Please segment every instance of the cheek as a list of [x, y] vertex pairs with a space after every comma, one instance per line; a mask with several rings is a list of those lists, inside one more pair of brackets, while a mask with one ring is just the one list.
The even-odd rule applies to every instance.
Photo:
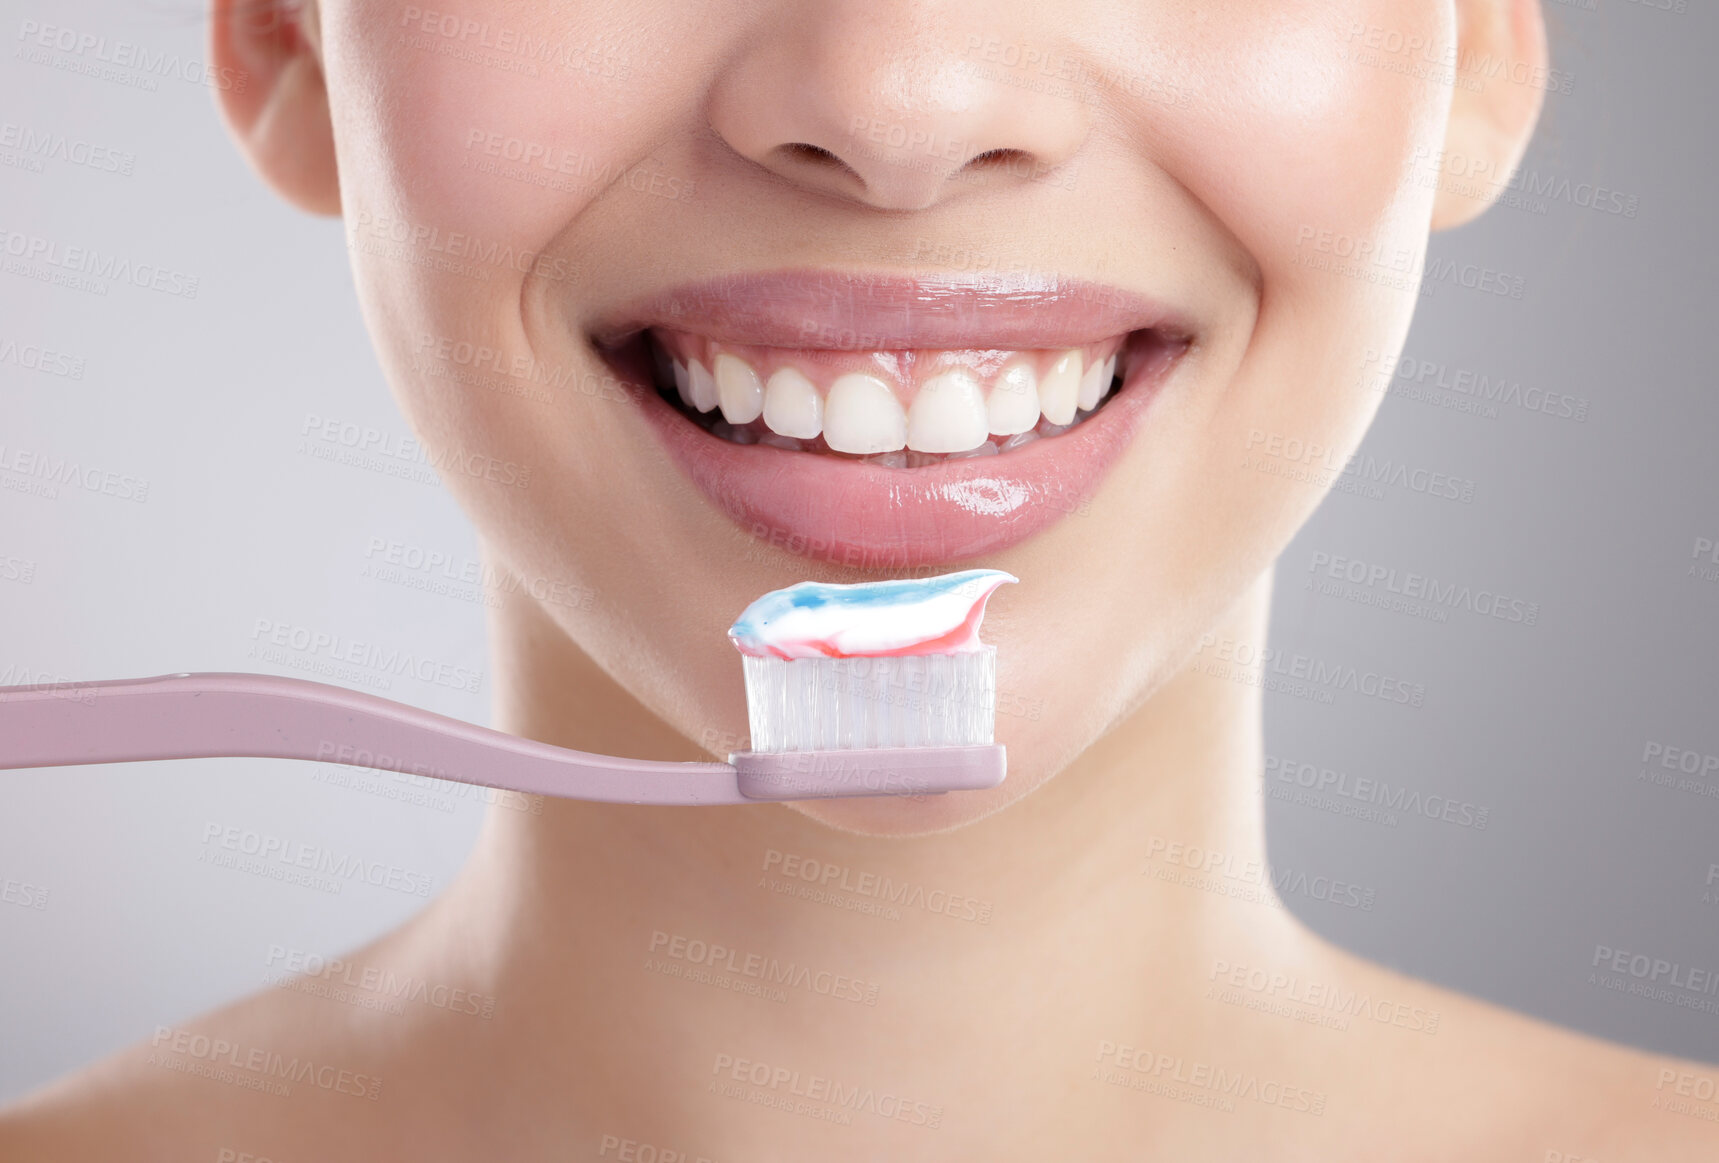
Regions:
[[521, 288], [529, 281], [545, 282], [563, 296], [574, 294], [586, 273], [563, 236], [609, 191], [624, 187], [627, 176], [657, 139], [647, 115], [661, 104], [636, 73], [640, 32], [603, 10], [600, 23], [569, 5], [497, 5], [476, 0], [453, 0], [434, 9], [398, 4], [333, 3], [328, 16], [329, 85], [336, 122], [345, 215], [360, 286], [378, 338], [399, 362], [433, 337], [522, 353]]
[[1429, 198], [1403, 197], [1419, 189], [1402, 181], [1417, 150], [1437, 149], [1449, 100], [1450, 86], [1440, 81], [1436, 60], [1455, 35], [1448, 4], [1409, 0], [1353, 0], [1321, 5], [1257, 5], [1234, 2], [1210, 34], [1192, 39], [1185, 79], [1198, 98], [1165, 126], [1165, 164], [1228, 228], [1257, 261], [1268, 282], [1299, 281], [1295, 256], [1323, 231], [1369, 241], [1380, 251], [1424, 239]]
[[[733, 604], [683, 593], [688, 566], [675, 551], [694, 539], [686, 529], [669, 528], [617, 480], [615, 466], [649, 462], [655, 455], [639, 425], [624, 422], [629, 392], [561, 332], [553, 305], [588, 295], [585, 232], [605, 216], [604, 200], [638, 199], [626, 179], [666, 136], [674, 105], [661, 88], [687, 72], [642, 79], [636, 64], [648, 56], [606, 10], [602, 32], [580, 28], [573, 5], [540, 4], [528, 28], [519, 9], [471, 2], [442, 6], [437, 21], [401, 21], [406, 6], [346, 5], [329, 40], [345, 47], [329, 63], [348, 231], [364, 311], [399, 404], [434, 457], [443, 480], [481, 530], [489, 550], [527, 585], [543, 583], [580, 601], [545, 604], [545, 612], [588, 653], [611, 664], [612, 677], [693, 739], [724, 751], [747, 729], [738, 660], [720, 629], [733, 619]], [[511, 483], [460, 472], [457, 466], [487, 458], [513, 468]]]
[[[526, 499], [566, 493], [577, 499], [599, 484], [606, 453], [613, 452], [615, 411], [625, 392], [565, 344], [538, 343], [527, 315], [528, 291], [550, 300], [577, 300], [587, 276], [573, 231], [605, 196], [625, 195], [626, 176], [662, 135], [651, 111], [669, 107], [640, 75], [641, 33], [612, 8], [544, 3], [506, 6], [472, 0], [418, 6], [334, 0], [327, 7], [328, 78], [336, 125], [346, 226], [361, 302], [394, 393], [415, 431], [439, 458], [500, 460], [531, 481], [524, 492], [458, 473], [441, 475], [488, 532], [501, 532], [528, 520]], [[574, 503], [570, 525], [602, 522]]]
[[[1417, 0], [1365, 0], [1319, 5], [1260, 5], [1234, 0], [1199, 25], [1212, 30], [1187, 41], [1186, 82], [1198, 95], [1187, 109], [1160, 116], [1162, 162], [1235, 240], [1252, 261], [1258, 312], [1235, 372], [1204, 401], [1200, 423], [1207, 448], [1196, 506], [1215, 519], [1256, 530], [1250, 549], [1276, 554], [1323, 494], [1316, 482], [1333, 477], [1359, 442], [1380, 400], [1368, 371], [1388, 365], [1406, 333], [1420, 290], [1433, 193], [1406, 179], [1440, 147], [1451, 94], [1439, 62], [1452, 56], [1455, 33], [1451, 5]], [[1290, 450], [1287, 462], [1257, 467], [1259, 454]]]
[[465, 275], [464, 297], [502, 298], [566, 221], [589, 199], [580, 182], [541, 184], [559, 177], [550, 166], [567, 154], [600, 160], [612, 152], [613, 144], [590, 136], [565, 110], [579, 105], [544, 100], [554, 81], [497, 68], [508, 56], [478, 47], [460, 31], [482, 22], [449, 11], [446, 27], [431, 19], [401, 20], [420, 11], [410, 6], [346, 9], [350, 26], [330, 33], [341, 49], [330, 54], [331, 103], [336, 111], [345, 215], [360, 268], [391, 265], [388, 282], [421, 284], [432, 307], [444, 274]]
[[498, 5], [489, 0], [445, 0], [431, 9], [401, 4], [369, 4], [332, 0], [328, 21], [331, 90], [346, 136], [342, 160], [358, 177], [360, 198], [347, 208], [388, 211], [478, 239], [542, 250], [605, 189], [619, 182], [662, 137], [679, 110], [667, 97], [680, 70], [662, 68], [661, 38], [683, 38], [698, 31], [631, 5], [536, 3]]

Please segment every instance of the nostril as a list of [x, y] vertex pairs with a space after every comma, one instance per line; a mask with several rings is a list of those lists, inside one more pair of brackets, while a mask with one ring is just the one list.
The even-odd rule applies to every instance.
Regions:
[[849, 168], [839, 156], [829, 150], [809, 143], [792, 142], [778, 148], [791, 156], [822, 165], [839, 167], [845, 169]]
[[1028, 156], [1026, 151], [1013, 148], [998, 148], [981, 153], [970, 159], [963, 168], [968, 169], [1005, 166], [1016, 164]]
[[835, 154], [828, 150], [809, 143], [799, 142], [785, 143], [781, 148], [786, 151], [811, 160], [817, 160], [829, 162], [835, 162], [839, 161]]
[[803, 162], [817, 168], [842, 174], [858, 182], [861, 188], [867, 186], [864, 177], [851, 165], [838, 154], [828, 149], [805, 142], [789, 142], [777, 147], [775, 153], [794, 161]]

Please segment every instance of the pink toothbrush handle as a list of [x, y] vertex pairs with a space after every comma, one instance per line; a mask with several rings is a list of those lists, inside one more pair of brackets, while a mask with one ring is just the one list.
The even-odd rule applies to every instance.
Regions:
[[527, 793], [606, 802], [701, 805], [758, 802], [740, 793], [736, 768], [722, 763], [661, 762], [593, 755], [522, 738], [344, 688], [292, 678], [240, 673], [202, 673], [89, 683], [0, 688], [0, 769], [207, 757], [265, 757], [310, 760], [404, 772]]

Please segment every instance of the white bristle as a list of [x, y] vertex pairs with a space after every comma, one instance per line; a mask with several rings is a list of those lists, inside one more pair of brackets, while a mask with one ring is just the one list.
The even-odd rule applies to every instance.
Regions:
[[752, 751], [764, 752], [903, 747], [986, 745], [993, 743], [995, 715], [995, 648], [986, 647], [974, 652], [886, 657], [783, 659], [744, 656]]

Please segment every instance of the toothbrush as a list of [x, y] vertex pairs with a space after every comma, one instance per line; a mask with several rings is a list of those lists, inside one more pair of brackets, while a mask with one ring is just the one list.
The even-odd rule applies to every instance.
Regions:
[[994, 743], [995, 651], [977, 640], [985, 603], [999, 585], [1018, 580], [998, 570], [972, 570], [934, 578], [839, 585], [806, 582], [767, 594], [749, 606], [729, 632], [745, 667], [753, 750], [730, 754], [728, 763], [651, 761], [592, 754], [526, 739], [345, 688], [293, 678], [243, 673], [185, 673], [140, 679], [0, 687], [0, 769], [215, 757], [264, 757], [309, 760], [408, 773], [532, 794], [617, 803], [695, 805], [874, 795], [927, 795], [997, 786], [1005, 776], [1004, 748]]

